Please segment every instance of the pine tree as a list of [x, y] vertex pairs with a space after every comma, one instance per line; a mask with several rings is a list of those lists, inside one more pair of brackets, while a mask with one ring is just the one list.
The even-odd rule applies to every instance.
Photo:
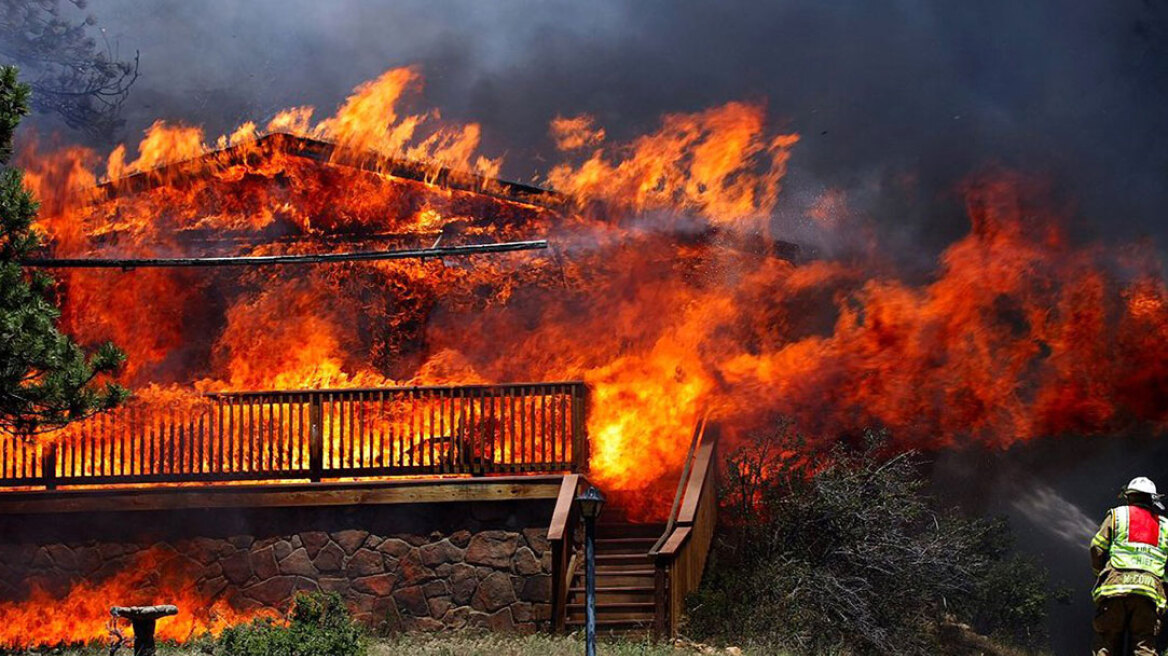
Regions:
[[26, 80], [33, 90], [32, 107], [38, 111], [57, 113], [67, 125], [99, 138], [109, 138], [123, 123], [119, 116], [121, 108], [138, 76], [138, 58], [122, 59], [105, 36], [105, 30], [97, 28], [95, 16], [83, 14], [87, 0], [4, 0], [0, 5], [0, 59], [21, 66]]
[[114, 407], [127, 397], [127, 390], [111, 382], [97, 383], [99, 376], [114, 373], [124, 360], [124, 354], [111, 344], [101, 345], [89, 353], [57, 328], [59, 311], [52, 301], [53, 280], [42, 272], [26, 270], [19, 261], [41, 246], [41, 236], [32, 228], [38, 205], [23, 184], [22, 172], [10, 165], [14, 131], [28, 111], [29, 87], [19, 82], [15, 67], [0, 67], [0, 430], [25, 435], [57, 427], [99, 411]]

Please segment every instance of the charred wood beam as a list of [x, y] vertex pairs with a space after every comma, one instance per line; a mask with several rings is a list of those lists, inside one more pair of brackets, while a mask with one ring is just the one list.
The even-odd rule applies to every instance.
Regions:
[[465, 256], [542, 249], [549, 248], [546, 240], [527, 241], [397, 250], [316, 254], [255, 256], [201, 257], [179, 258], [27, 258], [21, 261], [22, 266], [33, 268], [111, 268], [124, 269], [149, 268], [203, 267], [256, 266], [321, 264], [325, 263], [437, 258]]
[[258, 157], [267, 149], [329, 165], [346, 167], [434, 186], [547, 209], [554, 209], [569, 199], [557, 192], [532, 185], [493, 178], [423, 162], [385, 156], [370, 152], [350, 152], [330, 142], [277, 132], [189, 159], [164, 165], [99, 184], [96, 188], [110, 199], [127, 192], [145, 191], [162, 185], [181, 184], [183, 180], [199, 178], [210, 168], [241, 164]]

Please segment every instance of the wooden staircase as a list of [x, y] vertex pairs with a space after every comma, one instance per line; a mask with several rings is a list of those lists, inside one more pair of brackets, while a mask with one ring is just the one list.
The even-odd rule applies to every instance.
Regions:
[[[596, 583], [597, 597], [596, 614], [598, 631], [606, 632], [648, 631], [652, 629], [656, 610], [655, 567], [648, 553], [665, 528], [665, 523], [641, 524], [624, 521], [597, 524], [596, 544]], [[572, 630], [583, 627], [585, 619], [585, 572], [582, 566], [577, 568], [567, 593], [565, 628]]]
[[[703, 417], [696, 426], [667, 522], [661, 523], [635, 523], [626, 520], [620, 507], [605, 508], [596, 527], [596, 625], [600, 632], [651, 632], [654, 638], [676, 638], [683, 616], [686, 596], [699, 587], [717, 523], [716, 453], [719, 431]], [[553, 557], [552, 630], [569, 631], [582, 629], [585, 623], [585, 572], [578, 496], [591, 485], [582, 475], [572, 474], [564, 477], [548, 531]]]

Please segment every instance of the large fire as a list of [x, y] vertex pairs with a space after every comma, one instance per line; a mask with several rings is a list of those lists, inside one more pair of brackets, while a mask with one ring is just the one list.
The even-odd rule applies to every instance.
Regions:
[[[918, 284], [899, 278], [886, 258], [789, 261], [771, 227], [788, 161], [799, 137], [770, 129], [762, 105], [734, 102], [693, 114], [667, 114], [656, 132], [615, 144], [590, 116], [555, 118], [549, 130], [563, 157], [540, 182], [563, 194], [514, 202], [492, 185], [503, 160], [479, 154], [480, 126], [444, 123], [438, 111], [410, 114], [401, 108], [423, 86], [419, 71], [405, 67], [363, 85], [331, 116], [316, 121], [313, 108], [288, 109], [261, 128], [250, 123], [213, 142], [196, 128], [155, 123], [135, 150], [120, 146], [104, 159], [79, 147], [45, 154], [30, 143], [20, 161], [42, 206], [40, 224], [57, 256], [150, 256], [324, 252], [390, 244], [548, 238], [552, 255], [504, 255], [461, 262], [349, 263], [291, 269], [75, 271], [60, 274], [64, 326], [84, 342], [114, 341], [127, 352], [126, 384], [207, 391], [580, 379], [591, 385], [592, 476], [608, 490], [641, 491], [680, 467], [697, 413], [709, 408], [733, 437], [788, 415], [811, 439], [827, 439], [868, 426], [886, 426], [901, 444], [934, 448], [971, 443], [998, 445], [1061, 432], [1098, 433], [1134, 426], [1163, 430], [1168, 420], [1168, 301], [1161, 261], [1148, 248], [1109, 249], [1072, 243], [1022, 175], [979, 177], [964, 190], [972, 230], [943, 252], [932, 276]], [[864, 231], [841, 191], [830, 190], [810, 216], [824, 231]], [[304, 158], [256, 137], [271, 132], [336, 144], [321, 159]], [[389, 168], [402, 160], [423, 160], [431, 173], [423, 182], [396, 177]], [[444, 185], [447, 175], [462, 175], [463, 185]]]
[[96, 583], [80, 581], [64, 592], [47, 590], [34, 581], [27, 599], [0, 602], [0, 649], [17, 649], [26, 646], [107, 642], [111, 640], [111, 625], [128, 637], [134, 635], [127, 622], [110, 625], [111, 598], [127, 605], [137, 604], [150, 605], [156, 599], [164, 599], [181, 607], [181, 614], [158, 622], [156, 636], [163, 640], [183, 641], [206, 634], [216, 635], [225, 628], [261, 616], [275, 617], [275, 613], [267, 610], [237, 611], [224, 599], [208, 602], [192, 583], [183, 557], [163, 547], [154, 547], [138, 553], [129, 567]]

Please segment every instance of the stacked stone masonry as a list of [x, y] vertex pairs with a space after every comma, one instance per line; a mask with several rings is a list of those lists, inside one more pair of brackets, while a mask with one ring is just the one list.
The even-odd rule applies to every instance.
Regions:
[[432, 631], [478, 627], [499, 631], [532, 632], [546, 627], [550, 617], [552, 591], [551, 552], [542, 519], [527, 527], [483, 528], [442, 531], [376, 534], [359, 528], [312, 530], [259, 538], [249, 535], [168, 537], [165, 541], [63, 541], [50, 544], [9, 540], [0, 542], [0, 598], [17, 601], [35, 587], [61, 597], [80, 582], [99, 583], [147, 563], [166, 562], [166, 572], [178, 571], [206, 603], [225, 603], [239, 612], [267, 608], [285, 611], [298, 591], [332, 591], [341, 594], [360, 620], [381, 631]]

